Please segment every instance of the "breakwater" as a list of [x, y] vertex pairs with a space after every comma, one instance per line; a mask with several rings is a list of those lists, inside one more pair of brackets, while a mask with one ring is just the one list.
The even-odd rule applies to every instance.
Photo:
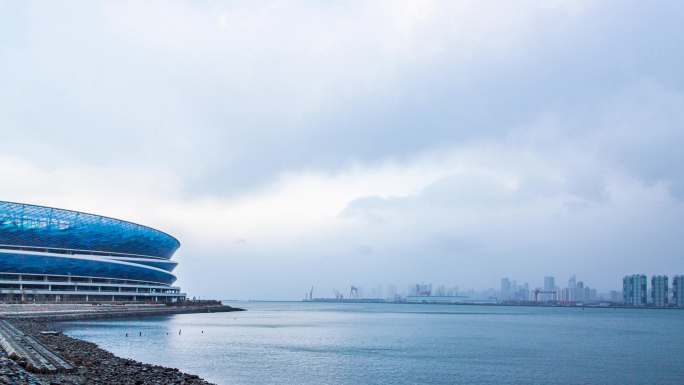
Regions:
[[118, 357], [92, 343], [68, 337], [59, 332], [59, 321], [117, 318], [131, 318], [177, 314], [228, 312], [244, 310], [217, 303], [211, 304], [191, 304], [186, 306], [144, 305], [131, 304], [125, 305], [53, 304], [24, 304], [16, 305], [4, 304], [0, 305], [0, 340], [3, 350], [0, 354], [0, 384], [43, 384], [48, 385], [117, 384], [210, 384], [197, 376], [180, 372], [176, 369], [146, 364], [132, 360]]
[[175, 306], [161, 304], [143, 305], [133, 304], [117, 305], [103, 304], [99, 305], [81, 304], [22, 304], [18, 305], [2, 304], [0, 308], [0, 318], [11, 319], [40, 319], [50, 321], [67, 321], [96, 319], [119, 318], [181, 314], [227, 312], [240, 311], [244, 309], [218, 304]]

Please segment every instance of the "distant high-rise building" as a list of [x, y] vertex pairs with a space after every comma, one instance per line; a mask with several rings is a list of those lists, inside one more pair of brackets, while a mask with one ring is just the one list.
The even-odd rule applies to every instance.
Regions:
[[620, 292], [615, 290], [611, 290], [609, 294], [609, 298], [611, 302], [618, 303], [619, 303], [623, 301], [623, 299]]
[[431, 296], [432, 294], [432, 284], [417, 284], [409, 288], [409, 295], [416, 296]]
[[623, 277], [623, 301], [626, 305], [637, 306], [644, 306], [647, 302], [647, 279], [645, 275], [641, 274], [636, 274]]
[[669, 290], [668, 285], [668, 277], [664, 275], [657, 275], [652, 277], [651, 282], [651, 297], [653, 305], [660, 307], [664, 307], [668, 305]]
[[586, 293], [585, 297], [585, 301], [594, 301], [598, 299], [598, 293], [596, 289], [593, 289], [588, 287], [586, 288], [585, 289]]
[[544, 277], [544, 290], [547, 291], [551, 291], [555, 289], [555, 278], [552, 276], [548, 276]]
[[651, 279], [651, 301], [654, 305], [659, 307], [663, 307], [668, 305], [668, 299], [670, 292], [667, 282], [667, 275], [654, 275]]
[[586, 289], [583, 281], [579, 281], [573, 291], [574, 300], [578, 302], [582, 302], [586, 300]]
[[569, 295], [570, 289], [568, 288], [563, 288], [561, 289], [560, 290], [560, 294], [558, 297], [560, 302], [569, 302], [570, 300], [570, 293]]
[[[555, 279], [553, 276], [547, 276], [545, 277], [544, 278], [544, 291], [549, 292], [556, 292]], [[556, 296], [553, 294], [544, 294], [543, 299], [547, 301], [549, 301], [554, 300]]]
[[684, 275], [677, 275], [673, 277], [672, 284], [673, 300], [673, 304], [678, 307], [684, 307]]
[[530, 299], [530, 292], [529, 285], [528, 283], [524, 283], [523, 285], [519, 287], [515, 295], [515, 299], [521, 301], [529, 301]]
[[398, 300], [399, 298], [399, 294], [395, 285], [391, 284], [387, 286], [386, 293], [386, 298], [392, 300]]
[[500, 290], [500, 296], [501, 300], [509, 300], [511, 297], [512, 292], [512, 288], [511, 281], [507, 278], [503, 278], [501, 279]]

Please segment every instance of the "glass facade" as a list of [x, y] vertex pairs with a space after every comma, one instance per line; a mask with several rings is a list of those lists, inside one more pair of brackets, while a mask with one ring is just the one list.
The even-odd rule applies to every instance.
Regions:
[[82, 256], [52, 255], [44, 255], [33, 253], [27, 253], [5, 252], [0, 249], [0, 272], [6, 273], [75, 276], [123, 279], [158, 283], [170, 285], [176, 280], [175, 276], [165, 270], [133, 263], [123, 262], [99, 258], [88, 259]]
[[[24, 279], [33, 276], [48, 283], [60, 282], [61, 277], [68, 277], [69, 282], [85, 282], [96, 283], [102, 280], [109, 282], [137, 282], [142, 286], [152, 284], [170, 287], [177, 278], [171, 273], [178, 263], [170, 260], [180, 245], [179, 241], [166, 233], [134, 223], [91, 214], [48, 207], [0, 201], [0, 275], [24, 274]], [[131, 291], [130, 287], [112, 288], [113, 295]], [[147, 292], [135, 289], [136, 296]], [[23, 284], [20, 289], [30, 288], [29, 284]], [[174, 288], [171, 293], [180, 292]]]
[[48, 207], [0, 201], [0, 245], [14, 245], [73, 250], [105, 252], [146, 256], [169, 259], [180, 246], [179, 241], [166, 233], [144, 226], [129, 222], [96, 215]]

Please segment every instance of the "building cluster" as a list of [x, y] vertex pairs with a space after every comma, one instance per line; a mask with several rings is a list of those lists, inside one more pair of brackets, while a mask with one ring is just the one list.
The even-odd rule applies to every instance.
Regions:
[[351, 286], [348, 294], [333, 289], [334, 298], [314, 298], [312, 287], [305, 296], [305, 300], [332, 301], [392, 302], [397, 303], [420, 303], [463, 304], [467, 303], [520, 305], [539, 304], [554, 306], [616, 306], [684, 307], [684, 275], [673, 276], [671, 282], [668, 276], [658, 275], [651, 277], [649, 285], [646, 275], [638, 274], [623, 277], [623, 291], [615, 290], [600, 292], [572, 275], [565, 284], [558, 285], [555, 276], [543, 276], [543, 285], [534, 287], [526, 283], [520, 283], [507, 277], [500, 279], [500, 289], [491, 288], [482, 290], [467, 289], [461, 290], [456, 285], [434, 285], [430, 283], [418, 283], [410, 285], [404, 290], [398, 290], [396, 286], [390, 284], [384, 291], [382, 285], [366, 291], [360, 286]]
[[434, 288], [432, 284], [419, 283], [409, 286], [407, 293], [408, 296], [438, 296], [442, 297], [453, 296], [459, 296], [459, 290], [458, 286], [452, 286], [438, 285], [434, 286]]
[[516, 281], [505, 278], [501, 279], [500, 289], [497, 296], [498, 302], [504, 303], [527, 302], [561, 304], [598, 304], [603, 303], [622, 304], [628, 306], [677, 307], [684, 307], [684, 275], [678, 275], [671, 277], [664, 275], [654, 275], [648, 280], [647, 276], [642, 274], [624, 276], [622, 292], [614, 290], [607, 293], [598, 293], [596, 289], [590, 287], [583, 282], [577, 280], [574, 275], [569, 278], [565, 287], [559, 287], [554, 276], [544, 276], [543, 286], [531, 289], [527, 283], [520, 285]]
[[556, 288], [557, 295], [556, 299], [560, 302], [568, 303], [571, 302], [580, 302], [595, 301], [599, 299], [599, 297], [596, 289], [591, 288], [581, 281], [577, 281], [575, 276], [573, 275], [568, 281], [567, 287], [560, 289]]
[[647, 276], [643, 274], [626, 275], [623, 279], [623, 301], [625, 305], [632, 306], [644, 306], [667, 307], [671, 306], [680, 307], [684, 307], [684, 275], [676, 275], [672, 277], [672, 286], [670, 290], [669, 277], [665, 275], [656, 275], [651, 277], [649, 288], [648, 283]]
[[544, 277], [543, 286], [531, 290], [528, 282], [521, 285], [514, 280], [507, 278], [501, 279], [500, 291], [498, 296], [499, 302], [536, 302], [569, 304], [578, 303], [593, 302], [606, 299], [601, 297], [597, 294], [597, 290], [590, 287], [581, 281], [578, 281], [574, 275], [568, 281], [567, 286], [562, 288], [556, 285], [555, 277], [551, 276]]
[[508, 301], [528, 301], [530, 298], [530, 289], [528, 283], [520, 284], [516, 281], [508, 278], [502, 278], [501, 281], [499, 300]]

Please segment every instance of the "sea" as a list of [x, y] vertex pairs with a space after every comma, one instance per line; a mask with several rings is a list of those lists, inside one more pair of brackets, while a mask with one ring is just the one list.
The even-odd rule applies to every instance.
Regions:
[[418, 384], [529, 384], [587, 385], [626, 384], [684, 384], [684, 310], [678, 310], [456, 305], [316, 303], [300, 302], [236, 302], [229, 305], [245, 308], [245, 312], [190, 314], [138, 319], [67, 322], [62, 325], [66, 334], [95, 343], [119, 356], [154, 364], [178, 368], [217, 384], [233, 385], [295, 384], [310, 385], [339, 384], [413, 385]]

